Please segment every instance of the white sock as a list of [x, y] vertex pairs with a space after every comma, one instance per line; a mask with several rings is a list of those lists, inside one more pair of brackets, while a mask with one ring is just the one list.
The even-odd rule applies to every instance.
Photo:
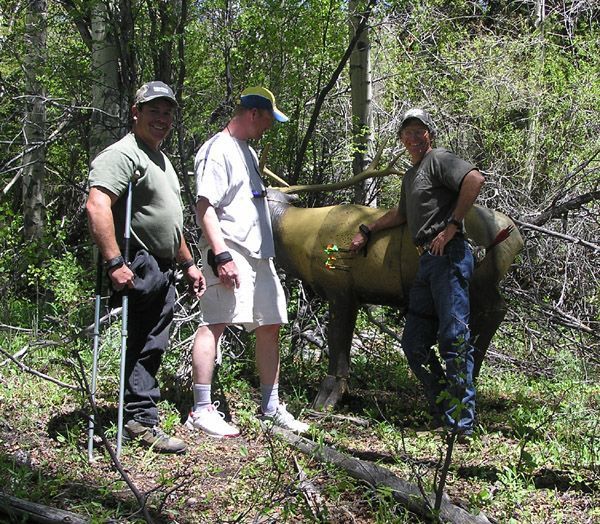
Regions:
[[276, 411], [279, 405], [278, 384], [269, 385], [261, 384], [261, 393], [262, 397], [261, 402], [261, 410], [264, 415], [273, 415]]
[[211, 384], [193, 384], [194, 406], [192, 411], [197, 411], [201, 409], [205, 409], [212, 405], [211, 398]]

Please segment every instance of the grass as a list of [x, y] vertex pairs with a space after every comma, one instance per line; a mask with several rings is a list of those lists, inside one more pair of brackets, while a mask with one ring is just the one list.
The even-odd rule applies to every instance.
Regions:
[[[161, 379], [165, 398], [160, 407], [165, 428], [186, 439], [191, 447], [185, 456], [158, 456], [135, 445], [124, 446], [121, 461], [140, 489], [146, 493], [155, 522], [314, 522], [411, 523], [420, 521], [398, 506], [388, 489], [372, 489], [333, 466], [319, 464], [263, 432], [254, 417], [259, 396], [251, 344], [245, 339], [230, 348], [240, 356], [236, 361], [226, 358], [218, 373], [217, 389], [243, 432], [241, 438], [223, 442], [191, 433], [181, 426], [192, 398], [184, 373], [190, 357], [184, 352], [167, 356]], [[600, 520], [600, 436], [598, 371], [565, 347], [544, 356], [552, 365], [549, 373], [527, 373], [514, 366], [488, 360], [478, 381], [478, 425], [472, 446], [456, 446], [446, 488], [452, 500], [475, 512], [480, 511], [502, 523], [591, 523]], [[87, 464], [84, 402], [80, 395], [25, 373], [9, 362], [0, 367], [0, 484], [8, 494], [89, 516], [94, 521], [142, 522], [134, 497], [115, 471], [102, 448], [96, 450], [97, 462]], [[312, 419], [314, 440], [364, 459], [378, 462], [404, 479], [421, 482], [428, 490], [433, 486], [444, 450], [443, 439], [422, 428], [427, 421], [423, 397], [395, 341], [378, 333], [361, 319], [358, 329], [368, 343], [353, 353], [351, 392], [337, 408], [336, 413], [367, 419], [369, 426], [331, 417]], [[290, 410], [298, 414], [314, 397], [326, 369], [324, 361], [291, 345], [286, 333], [282, 347], [282, 389]], [[89, 371], [90, 362], [87, 342], [31, 349], [24, 358], [27, 365], [69, 383], [76, 383], [75, 351], [79, 351]], [[115, 335], [107, 336], [100, 374], [98, 401], [108, 434], [114, 437], [115, 429], [119, 330], [113, 325]], [[2, 332], [0, 346], [11, 354], [33, 340], [24, 335]], [[495, 348], [524, 360], [530, 355], [508, 336], [495, 340]], [[318, 509], [310, 505], [299, 478], [303, 474], [320, 495]]]

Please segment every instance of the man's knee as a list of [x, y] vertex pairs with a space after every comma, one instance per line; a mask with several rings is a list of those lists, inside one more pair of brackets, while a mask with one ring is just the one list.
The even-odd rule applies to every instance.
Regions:
[[214, 353], [219, 339], [224, 331], [226, 324], [217, 324], [215, 325], [206, 325], [198, 327], [195, 336], [193, 350], [195, 354], [204, 353]]

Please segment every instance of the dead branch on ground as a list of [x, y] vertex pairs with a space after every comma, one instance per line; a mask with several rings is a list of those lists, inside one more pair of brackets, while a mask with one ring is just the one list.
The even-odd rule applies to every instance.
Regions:
[[142, 514], [148, 524], [153, 524], [154, 521], [149, 513], [147, 505], [148, 493], [141, 493], [122, 465], [114, 449], [108, 440], [100, 424], [101, 418], [87, 378], [83, 361], [78, 353], [76, 353], [79, 374], [78, 378], [81, 384], [81, 389], [85, 392], [86, 398], [94, 416], [94, 430], [98, 433], [105, 448], [108, 453], [113, 464], [122, 478], [133, 494], [138, 502]]
[[25, 500], [12, 496], [0, 493], [0, 513], [7, 515], [11, 518], [11, 522], [24, 521], [52, 524], [68, 523], [73, 524], [88, 524], [90, 520], [72, 512], [66, 511]]
[[420, 491], [415, 485], [403, 480], [384, 467], [351, 457], [331, 448], [296, 435], [289, 431], [274, 427], [273, 431], [283, 438], [295, 448], [308, 455], [319, 462], [331, 463], [345, 471], [352, 477], [363, 481], [373, 488], [384, 487], [390, 488], [395, 499], [410, 511], [421, 516], [439, 521], [460, 524], [482, 524], [490, 522], [483, 512], [475, 516], [452, 503], [447, 495], [442, 495], [440, 504], [439, 519], [432, 510], [435, 504], [435, 494], [428, 494], [424, 501]]

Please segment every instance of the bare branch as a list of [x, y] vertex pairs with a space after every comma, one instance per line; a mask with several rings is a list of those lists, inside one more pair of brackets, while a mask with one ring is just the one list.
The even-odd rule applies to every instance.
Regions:
[[29, 345], [27, 343], [25, 346], [18, 351], [12, 355], [12, 359], [7, 359], [5, 360], [0, 363], [0, 367], [4, 366], [5, 365], [12, 360], [17, 359], [17, 360], [27, 353], [29, 349]]
[[299, 185], [275, 188], [284, 193], [298, 193], [322, 191], [333, 191], [347, 188], [356, 184], [368, 178], [384, 177], [390, 175], [401, 175], [404, 173], [398, 170], [393, 167], [398, 160], [403, 155], [404, 151], [395, 156], [386, 168], [379, 170], [375, 168], [381, 157], [385, 142], [379, 149], [373, 160], [365, 170], [358, 174], [348, 179], [336, 183], [326, 184]]
[[0, 323], [0, 329], [6, 329], [10, 331], [18, 331], [22, 332], [31, 333], [33, 330], [30, 328], [26, 328], [15, 326], [9, 325], [2, 323]]
[[90, 17], [88, 12], [82, 12], [73, 0], [58, 0], [65, 8], [68, 13], [71, 17], [79, 32], [85, 45], [91, 50], [92, 46], [91, 23]]
[[537, 231], [545, 234], [551, 236], [563, 239], [573, 243], [578, 244], [593, 250], [595, 254], [600, 254], [600, 246], [596, 244], [568, 235], [556, 232], [545, 228], [539, 227], [533, 224], [525, 222], [515, 219], [512, 220], [520, 226], [525, 229], [529, 229]]
[[395, 331], [391, 329], [384, 323], [379, 321], [373, 315], [375, 307], [371, 306], [363, 306], [361, 309], [365, 312], [370, 322], [376, 326], [383, 332], [394, 339], [396, 342], [401, 343], [401, 337]]
[[270, 151], [271, 145], [269, 142], [263, 149], [261, 153], [259, 165], [259, 173], [263, 173], [268, 176], [272, 179], [277, 183], [284, 187], [289, 187], [288, 183], [266, 167], [267, 158]]
[[573, 198], [562, 204], [557, 205], [555, 202], [552, 206], [532, 220], [531, 223], [537, 226], [541, 226], [542, 225], [551, 219], [560, 217], [568, 211], [579, 209], [585, 204], [596, 200], [600, 200], [600, 190], [589, 192]]
[[567, 174], [561, 183], [559, 192], [558, 190], [555, 196], [552, 200], [552, 206], [556, 205], [556, 202], [560, 199], [563, 194], [563, 191], [568, 182], [576, 175], [581, 172], [589, 166], [600, 153], [600, 149], [598, 149], [588, 158], [577, 166], [574, 170]]
[[81, 388], [84, 392], [94, 415], [95, 429], [98, 433], [108, 453], [113, 464], [137, 500], [144, 518], [148, 524], [153, 524], [154, 520], [150, 516], [147, 505], [148, 494], [142, 494], [121, 463], [117, 455], [115, 450], [110, 443], [99, 422], [101, 418], [93, 395], [89, 384], [86, 378], [86, 373], [84, 364], [79, 353], [75, 353], [80, 375], [79, 378], [83, 387]]
[[10, 522], [28, 521], [35, 522], [43, 522], [49, 524], [58, 524], [67, 522], [73, 524], [89, 524], [89, 519], [75, 513], [21, 499], [7, 494], [0, 493], [0, 514], [10, 516]]
[[46, 375], [24, 364], [15, 358], [7, 352], [0, 347], [0, 352], [10, 360], [14, 362], [21, 370], [65, 388], [77, 391], [81, 390], [79, 387], [74, 385], [65, 383], [48, 375]]
[[[277, 427], [273, 427], [273, 432], [283, 438], [292, 446], [319, 462], [332, 463], [346, 471], [348, 475], [361, 480], [374, 488], [383, 486], [390, 489], [395, 499], [410, 511], [430, 519], [434, 516], [431, 509], [435, 498], [435, 494], [426, 494], [427, 499], [423, 500], [421, 493], [415, 485], [401, 479], [389, 470], [379, 465], [356, 458], [319, 443], [314, 442]], [[465, 523], [490, 523], [489, 519], [481, 512], [476, 516], [453, 504], [447, 495], [443, 494], [441, 499], [439, 515], [444, 522]]]

